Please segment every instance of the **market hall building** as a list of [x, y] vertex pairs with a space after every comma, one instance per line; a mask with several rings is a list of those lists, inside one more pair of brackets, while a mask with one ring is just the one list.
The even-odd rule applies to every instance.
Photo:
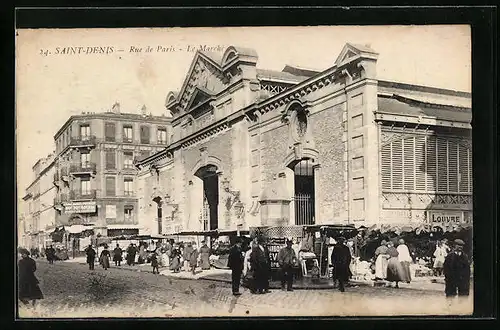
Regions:
[[271, 226], [349, 224], [369, 226], [375, 224], [409, 224], [428, 223], [454, 225], [472, 220], [471, 93], [378, 80], [376, 72], [378, 53], [366, 46], [346, 44], [331, 67], [322, 72], [289, 66], [279, 72], [257, 69], [258, 55], [254, 50], [228, 46], [221, 58], [200, 51], [196, 53], [180, 91], [168, 93], [165, 107], [172, 116], [173, 139], [165, 149], [138, 162], [139, 223], [143, 234], [173, 234], [211, 230], [247, 230], [252, 227]]

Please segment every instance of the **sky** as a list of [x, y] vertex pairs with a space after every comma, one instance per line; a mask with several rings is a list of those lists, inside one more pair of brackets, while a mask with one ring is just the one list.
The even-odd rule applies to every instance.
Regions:
[[[257, 67], [261, 69], [280, 70], [287, 64], [322, 70], [332, 67], [345, 43], [366, 44], [378, 52], [377, 74], [379, 79], [471, 92], [471, 43], [469, 26], [456, 25], [452, 26], [344, 26], [296, 27], [186, 28], [102, 29], [57, 29], [19, 30], [16, 39], [16, 133], [18, 197], [21, 198], [34, 177], [32, 167], [38, 159], [46, 156], [55, 149], [53, 136], [69, 117], [82, 112], [101, 112], [109, 110], [116, 101], [120, 103], [122, 112], [139, 113], [143, 104], [153, 116], [165, 113], [164, 103], [168, 92], [180, 89], [195, 53], [190, 50], [203, 45], [224, 49], [230, 45], [254, 48], [259, 55]], [[68, 47], [80, 47], [81, 53], [62, 53]], [[174, 47], [176, 51], [160, 52], [158, 46], [165, 48]], [[89, 47], [100, 47], [98, 52], [85, 53]], [[113, 52], [106, 54], [106, 47], [113, 47]], [[133, 46], [135, 50], [142, 48], [141, 52], [130, 51]], [[148, 45], [152, 51], [147, 52]]]

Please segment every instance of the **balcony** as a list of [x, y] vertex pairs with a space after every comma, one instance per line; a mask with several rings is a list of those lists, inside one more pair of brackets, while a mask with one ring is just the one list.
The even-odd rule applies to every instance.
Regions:
[[70, 174], [75, 175], [95, 174], [96, 172], [96, 163], [91, 162], [87, 162], [85, 163], [71, 164], [70, 167]]
[[123, 143], [133, 143], [133, 139], [129, 137], [123, 137], [122, 140]]
[[96, 199], [96, 190], [91, 190], [89, 191], [83, 191], [85, 192], [79, 191], [71, 191], [69, 196], [71, 201], [82, 200], [91, 200]]
[[90, 148], [96, 146], [96, 137], [92, 135], [88, 135], [90, 136], [86, 136], [72, 137], [70, 141], [70, 146], [78, 148], [82, 147], [86, 147]]

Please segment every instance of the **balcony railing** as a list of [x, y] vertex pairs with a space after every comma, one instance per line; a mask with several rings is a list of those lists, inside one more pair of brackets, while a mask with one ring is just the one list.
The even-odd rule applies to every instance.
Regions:
[[71, 164], [70, 167], [70, 172], [71, 174], [84, 173], [95, 173], [96, 171], [96, 163], [90, 162], [85, 162], [87, 163]]
[[70, 194], [70, 200], [88, 200], [95, 199], [96, 197], [96, 190], [92, 190], [88, 191], [71, 191]]
[[96, 144], [96, 137], [92, 135], [88, 135], [90, 136], [86, 136], [72, 137], [70, 141], [70, 145], [74, 147], [94, 147]]

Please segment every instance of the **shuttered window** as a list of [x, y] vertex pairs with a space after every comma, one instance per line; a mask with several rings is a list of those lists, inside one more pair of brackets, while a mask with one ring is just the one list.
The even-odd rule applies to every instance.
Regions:
[[396, 139], [382, 146], [381, 151], [381, 182], [383, 190], [427, 191], [449, 193], [472, 193], [472, 188], [471, 178], [472, 174], [470, 142], [462, 139], [451, 137], [441, 137], [418, 135], [413, 136], [407, 135]]
[[115, 177], [106, 177], [106, 196], [115, 196], [116, 194], [116, 181]]
[[148, 126], [142, 126], [140, 127], [140, 131], [141, 143], [144, 144], [149, 144], [150, 142], [150, 127]]
[[105, 123], [105, 141], [110, 142], [115, 142], [116, 138], [116, 127], [115, 123]]
[[116, 169], [116, 155], [115, 151], [106, 151], [106, 169]]

